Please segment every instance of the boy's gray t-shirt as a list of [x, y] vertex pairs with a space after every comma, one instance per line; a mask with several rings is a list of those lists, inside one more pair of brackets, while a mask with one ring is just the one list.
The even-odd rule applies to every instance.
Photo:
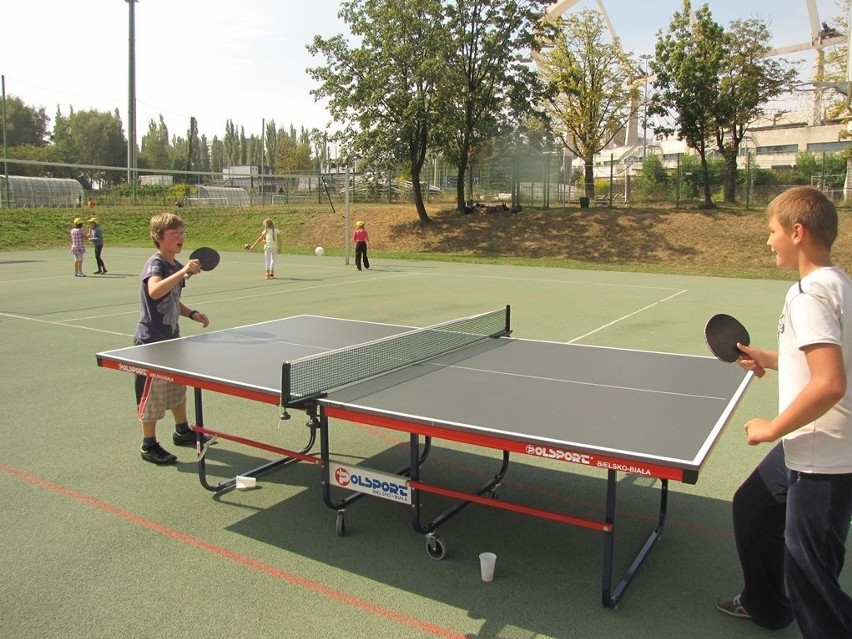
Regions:
[[156, 300], [151, 297], [148, 292], [147, 281], [150, 277], [156, 275], [163, 279], [167, 278], [182, 269], [183, 265], [177, 261], [173, 264], [168, 263], [159, 253], [155, 253], [144, 264], [141, 275], [141, 313], [134, 337], [134, 344], [150, 343], [179, 337], [180, 301], [182, 289], [186, 283], [182, 281], [163, 297]]

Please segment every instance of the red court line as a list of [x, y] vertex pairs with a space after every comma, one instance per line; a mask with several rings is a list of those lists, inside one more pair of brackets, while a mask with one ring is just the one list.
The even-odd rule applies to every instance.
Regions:
[[0, 471], [37, 486], [116, 516], [137, 525], [265, 574], [272, 577], [306, 589], [353, 607], [425, 633], [450, 639], [463, 639], [467, 636], [431, 623], [402, 614], [294, 574], [271, 566], [225, 548], [171, 528], [108, 503], [4, 464], [0, 464]]

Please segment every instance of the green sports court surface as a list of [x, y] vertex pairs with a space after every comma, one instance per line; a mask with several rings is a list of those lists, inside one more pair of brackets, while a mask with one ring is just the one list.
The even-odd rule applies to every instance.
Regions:
[[[298, 464], [261, 476], [256, 489], [212, 494], [198, 484], [194, 449], [171, 447], [169, 419], [159, 424], [159, 440], [180, 458], [176, 466], [156, 467], [140, 460], [132, 376], [97, 367], [94, 353], [130, 345], [138, 313], [139, 269], [151, 250], [106, 248], [109, 275], [74, 278], [72, 257], [64, 250], [0, 253], [0, 337], [4, 366], [0, 439], [0, 528], [4, 544], [0, 604], [4, 637], [487, 637], [521, 639], [548, 637], [797, 637], [796, 628], [772, 634], [714, 611], [714, 599], [735, 594], [741, 586], [730, 521], [730, 496], [768, 447], [747, 447], [740, 427], [749, 416], [773, 414], [776, 403], [775, 374], [754, 381], [695, 485], [670, 483], [667, 528], [615, 611], [600, 605], [601, 534], [474, 504], [441, 528], [452, 547], [443, 562], [429, 558], [403, 507], [383, 500], [362, 500], [348, 513], [346, 537], [335, 534], [335, 514], [322, 503], [316, 465]], [[306, 313], [421, 327], [511, 304], [513, 337], [705, 355], [702, 328], [708, 316], [724, 311], [744, 321], [756, 344], [771, 345], [786, 282], [373, 259], [371, 271], [358, 272], [339, 257], [280, 256], [274, 281], [263, 280], [262, 256], [226, 252], [218, 269], [190, 279], [183, 301], [211, 316], [210, 331]], [[549, 461], [515, 457], [505, 487], [531, 502], [596, 517], [606, 477], [579, 467], [556, 473]], [[281, 422], [277, 407], [209, 393], [205, 395], [205, 425], [292, 448], [304, 442], [303, 414]], [[621, 475], [619, 520], [640, 524], [616, 539], [616, 562], [626, 562], [644, 540], [657, 493], [647, 489], [647, 478]], [[347, 461], [381, 466], [407, 442], [401, 433], [350, 424], [335, 434]], [[434, 441], [442, 454], [429, 461], [445, 476], [488, 474], [494, 462], [479, 449]], [[225, 479], [268, 458], [265, 452], [219, 440], [208, 453], [208, 473]], [[497, 554], [495, 582], [481, 582], [477, 555], [486, 550]], [[182, 320], [185, 336], [204, 332], [199, 324]], [[95, 270], [90, 251], [84, 272]]]

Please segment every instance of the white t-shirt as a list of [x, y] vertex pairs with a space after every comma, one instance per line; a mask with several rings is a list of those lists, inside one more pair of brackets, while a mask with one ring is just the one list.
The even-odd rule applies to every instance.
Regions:
[[279, 233], [278, 229], [272, 228], [266, 228], [264, 231], [264, 244], [266, 249], [277, 249], [277, 242]]
[[787, 467], [797, 472], [836, 474], [852, 472], [852, 325], [846, 326], [846, 318], [852, 318], [852, 282], [839, 266], [819, 268], [788, 289], [778, 327], [779, 356], [778, 363], [779, 387], [779, 413], [785, 409], [809, 381], [810, 375], [803, 347], [817, 344], [834, 344], [841, 346], [848, 385], [845, 396], [825, 414], [813, 422], [785, 436], [783, 440]]

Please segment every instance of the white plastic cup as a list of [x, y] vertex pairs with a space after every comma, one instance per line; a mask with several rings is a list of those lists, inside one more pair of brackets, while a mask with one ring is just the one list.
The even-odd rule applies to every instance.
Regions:
[[482, 581], [487, 582], [493, 581], [496, 561], [496, 554], [489, 552], [484, 552], [479, 555]]
[[236, 476], [236, 489], [241, 490], [246, 490], [251, 489], [256, 487], [256, 478], [248, 476]]

